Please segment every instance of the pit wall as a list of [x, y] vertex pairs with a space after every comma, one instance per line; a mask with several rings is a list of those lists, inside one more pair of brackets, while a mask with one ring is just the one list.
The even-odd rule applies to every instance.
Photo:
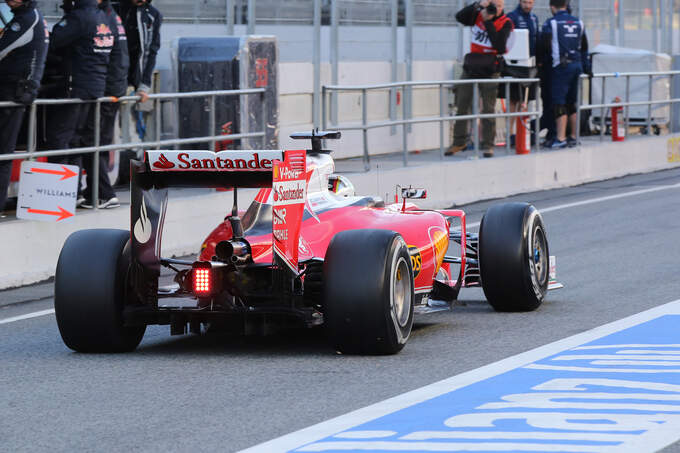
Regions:
[[[616, 143], [593, 144], [571, 149], [518, 156], [511, 156], [465, 161], [435, 160], [424, 165], [401, 168], [379, 172], [345, 174], [354, 182], [358, 194], [376, 194], [382, 196], [393, 193], [396, 184], [409, 184], [427, 188], [429, 198], [418, 204], [425, 208], [442, 208], [520, 193], [570, 186], [632, 174], [671, 168], [680, 166], [680, 135], [662, 137], [638, 138]], [[61, 246], [71, 232], [88, 228], [114, 228], [129, 229], [130, 214], [127, 208], [95, 212], [81, 210], [73, 220], [56, 223], [47, 223], [19, 220], [0, 223], [3, 258], [0, 262], [0, 289], [33, 283], [53, 276]], [[170, 198], [163, 238], [163, 256], [197, 254], [200, 248], [201, 242], [224, 217], [231, 205], [232, 195], [228, 192], [208, 192], [197, 196], [194, 191], [188, 197], [185, 192], [173, 192]], [[240, 191], [240, 206], [245, 207], [253, 199], [255, 191]]]

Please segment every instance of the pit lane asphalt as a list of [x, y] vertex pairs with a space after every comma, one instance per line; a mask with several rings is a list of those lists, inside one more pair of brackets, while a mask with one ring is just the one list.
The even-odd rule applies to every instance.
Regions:
[[[677, 299], [680, 294], [680, 189], [675, 188], [550, 211], [543, 214], [553, 255], [557, 256], [558, 279], [566, 288], [549, 293], [547, 300], [536, 312], [513, 314], [494, 313], [479, 290], [462, 290], [460, 303], [450, 312], [421, 316], [405, 349], [398, 355], [386, 357], [357, 357], [338, 355], [326, 345], [322, 332], [304, 331], [264, 338], [170, 337], [168, 327], [149, 327], [142, 343], [135, 353], [115, 355], [74, 354], [62, 344], [53, 314], [0, 325], [0, 450], [9, 451], [140, 451], [236, 451], [448, 377]], [[680, 168], [563, 189], [520, 195], [505, 200], [527, 200], [542, 208], [679, 183]], [[53, 307], [51, 298], [0, 308], [0, 320]], [[465, 206], [469, 223], [478, 222], [485, 209], [497, 200]], [[12, 292], [20, 300], [35, 300], [35, 286]], [[665, 451], [680, 451], [678, 442]]]

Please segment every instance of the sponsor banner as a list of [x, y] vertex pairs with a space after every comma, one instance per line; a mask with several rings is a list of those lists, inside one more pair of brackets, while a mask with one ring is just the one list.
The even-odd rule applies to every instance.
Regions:
[[50, 222], [57, 222], [73, 220], [78, 188], [78, 176], [80, 169], [76, 166], [27, 161], [22, 161], [21, 166], [21, 174], [19, 184], [19, 190], [17, 206], [17, 218]]
[[147, 151], [149, 164], [152, 171], [241, 171], [272, 171], [274, 160], [282, 160], [283, 152], [279, 150], [227, 151], [216, 152], [206, 151], [189, 151]]
[[273, 224], [272, 228], [275, 254], [289, 266], [294, 273], [298, 272], [299, 239], [301, 223], [304, 213], [307, 183], [306, 178], [306, 151], [287, 151], [285, 161], [275, 161], [273, 165], [273, 187], [272, 191], [273, 205]]
[[297, 451], [304, 452], [373, 451], [390, 452], [419, 451], [610, 452], [636, 452], [657, 451], [680, 440], [680, 346], [677, 333], [680, 320], [680, 300], [635, 315], [407, 393], [252, 448], [246, 451]]

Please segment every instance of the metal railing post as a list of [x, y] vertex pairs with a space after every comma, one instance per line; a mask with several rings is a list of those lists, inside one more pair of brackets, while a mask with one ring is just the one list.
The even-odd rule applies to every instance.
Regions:
[[440, 159], [443, 160], [444, 158], [444, 122], [441, 118], [445, 117], [445, 100], [444, 102], [445, 94], [444, 85], [442, 82], [439, 86], [439, 115], [440, 119], [439, 123], [440, 147]]
[[[540, 115], [536, 114], [534, 117], [534, 146], [530, 146], [535, 152], [539, 152], [540, 150], [539, 136], [540, 130]], [[536, 112], [538, 110], [538, 100], [541, 99], [541, 90], [539, 82], [533, 82], [536, 86], [534, 103]], [[580, 112], [577, 108], [577, 126], [576, 128], [578, 132], [580, 124]], [[579, 99], [579, 107], [580, 105], [580, 99], [578, 96], [578, 91], [577, 92], [577, 99]], [[577, 145], [579, 142], [577, 136]]]
[[[406, 103], [402, 101], [402, 136], [403, 158], [403, 165], [407, 167], [408, 159], [408, 125], [406, 122], [407, 117], [406, 108]], [[405, 84], [401, 86], [402, 88], [402, 92], [405, 92]]]
[[262, 145], [261, 149], [268, 149], [268, 144], [267, 133], [269, 129], [268, 124], [268, 118], [267, 97], [267, 93], [266, 91], [260, 94], [262, 109], [262, 113], [261, 117], [262, 125], [262, 133], [263, 131], [262, 140]]
[[362, 93], [362, 132], [363, 138], [363, 158], [365, 171], [370, 171], [370, 160], [368, 150], [368, 137], [367, 135], [368, 131], [366, 127], [367, 125], [367, 90], [363, 88]]
[[[391, 64], [391, 82], [396, 84], [398, 75], [398, 54], [397, 50], [398, 42], [398, 6], [399, 0], [391, 0]], [[390, 121], [396, 121], [397, 117], [397, 88], [391, 86], [390, 91], [390, 102], [389, 106], [390, 110]], [[390, 126], [390, 134], [392, 135], [396, 134], [397, 130], [396, 126]], [[334, 4], [338, 0], [333, 0]]]
[[[331, 1], [331, 18], [330, 49], [331, 71], [331, 81], [332, 85], [337, 85], [339, 81], [339, 28], [338, 5], [338, 1]], [[332, 93], [330, 103], [330, 115], [332, 124], [337, 124], [337, 115], [338, 111], [337, 98], [337, 93]], [[322, 121], [323, 128], [325, 131], [325, 121]], [[325, 118], [325, 110], [322, 114]]]
[[479, 110], [479, 89], [478, 82], [473, 82], [473, 93], [472, 110], [475, 117], [472, 121], [473, 125], [473, 142], [475, 153], [475, 158], [479, 158], [479, 124], [478, 120]]
[[36, 139], [37, 131], [36, 133], [37, 117], [37, 105], [33, 102], [30, 107], [29, 114], [28, 136], [27, 139], [27, 151], [32, 154], [36, 148]]
[[226, 14], [227, 34], [233, 37], [234, 33], [234, 0], [226, 0]]
[[[511, 123], [512, 120], [517, 120], [514, 118], [506, 117], [505, 120], [506, 127], [506, 131], [505, 135], [506, 141], [505, 145], [506, 153], [510, 153], [510, 139], [512, 126]], [[505, 85], [505, 94], [506, 112], [510, 113], [511, 100], [510, 99], [510, 84], [508, 81]]]
[[[99, 151], [95, 151], [93, 157], [92, 179], [91, 179], [93, 186], [91, 189], [92, 205], [95, 210], [98, 210], [99, 200], [99, 160], [100, 158]], [[94, 145], [97, 149], [100, 145], [101, 119], [101, 103], [98, 98], [95, 103], [94, 126]]]
[[[155, 129], [156, 135], [155, 137], [157, 142], [160, 142], [161, 138], [161, 102], [160, 98], [154, 99], [154, 115]], [[160, 145], [156, 145], [156, 149], [160, 149]]]
[[321, 92], [321, 7], [321, 0], [313, 0], [313, 8], [314, 13], [313, 20], [313, 50], [312, 54], [313, 68], [313, 87], [312, 110], [312, 122], [315, 128], [319, 127], [320, 119], [320, 104], [319, 99]]
[[[606, 127], [606, 123], [605, 119], [606, 113], [606, 108], [602, 106], [601, 110], [600, 127], [600, 139], [601, 143], [604, 139], [604, 136]], [[602, 96], [601, 98], [602, 104], [606, 104], [605, 95], [606, 81], [606, 77], [602, 76]]]
[[[404, 34], [405, 38], [404, 48], [405, 62], [406, 81], [413, 81], [413, 24], [414, 20], [413, 5], [413, 0], [404, 0], [405, 16], [405, 30]], [[413, 90], [411, 85], [404, 86], [403, 93], [403, 102], [405, 107], [403, 119], [412, 119], [412, 94]], [[408, 130], [409, 132], [413, 129], [409, 123]]]
[[[322, 88], [321, 93], [322, 127], [323, 130], [328, 130], [327, 127], [327, 91], [328, 91], [326, 86], [325, 84]], [[332, 122], [335, 124], [337, 123], [337, 119], [336, 117], [336, 121]]]
[[[577, 116], [575, 136], [577, 146], [580, 147], [580, 132], [581, 134], [580, 127], [581, 112], [582, 102], [582, 94], [583, 90], [582, 89], [583, 79], [579, 77], [577, 85], [577, 105], [576, 112]], [[536, 141], [538, 146], [538, 132], [536, 135]], [[539, 91], [540, 89], [540, 83], [539, 85]]]
[[256, 22], [256, 0], [247, 0], [247, 35], [251, 35], [255, 34]]
[[653, 76], [650, 75], [649, 78], [648, 99], [649, 102], [650, 100], [650, 104], [648, 104], [647, 123], [647, 132], [650, 137], [652, 135], [651, 124], [651, 117], [652, 103], [651, 105], [652, 97], [652, 88]]
[[[213, 136], [217, 135], [216, 126], [216, 116], [215, 111], [216, 103], [216, 99], [215, 95], [211, 95], [209, 99], [210, 99], [210, 112], [209, 121], [210, 135]], [[216, 151], [216, 142], [214, 138], [210, 143], [210, 151]], [[157, 138], [160, 139], [160, 133]]]
[[[629, 114], [630, 116], [629, 110], [630, 106], [626, 105], [625, 110], [624, 125], [625, 129], [625, 133], [626, 137], [628, 135], [629, 123]], [[625, 101], [627, 105], [630, 101], [630, 77], [628, 74], [626, 77], [626, 86]]]

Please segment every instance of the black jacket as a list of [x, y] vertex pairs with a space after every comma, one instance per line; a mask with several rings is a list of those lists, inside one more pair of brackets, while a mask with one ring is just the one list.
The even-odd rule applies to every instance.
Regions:
[[107, 16], [108, 24], [114, 36], [114, 44], [110, 56], [106, 84], [105, 95], [119, 97], [124, 95], [128, 86], [129, 57], [126, 33], [121, 19], [116, 13], [107, 1], [101, 3], [101, 7]]
[[62, 54], [62, 70], [69, 75], [68, 96], [83, 99], [93, 99], [104, 95], [110, 56], [115, 41], [114, 36], [105, 13], [98, 7], [97, 0], [75, 0], [73, 9], [64, 16], [53, 28], [50, 40], [50, 52]]
[[24, 2], [23, 5], [13, 10], [14, 17], [7, 25], [0, 39], [0, 84], [5, 85], [15, 84], [17, 97], [22, 93], [26, 93], [35, 98], [43, 74], [49, 39], [45, 21], [40, 13], [34, 6], [34, 2]]
[[162, 22], [162, 14], [150, 4], [151, 0], [143, 5], [138, 7], [127, 0], [122, 0], [119, 5], [119, 14], [123, 21], [127, 35], [130, 60], [130, 64], [128, 80], [129, 84], [146, 92], [150, 92], [152, 74], [155, 68], [157, 55], [161, 45], [160, 30]]

